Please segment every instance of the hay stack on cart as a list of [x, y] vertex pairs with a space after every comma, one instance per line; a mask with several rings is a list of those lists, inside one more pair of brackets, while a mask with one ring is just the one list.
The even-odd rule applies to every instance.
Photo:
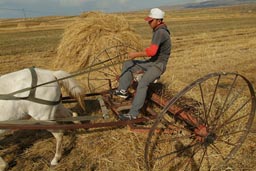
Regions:
[[[69, 72], [73, 72], [85, 69], [92, 64], [95, 58], [100, 58], [101, 61], [117, 54], [124, 53], [121, 51], [127, 51], [126, 47], [121, 49], [120, 48], [112, 49], [108, 54], [104, 54], [98, 57], [97, 55], [103, 50], [112, 46], [129, 46], [133, 47], [137, 49], [141, 49], [140, 38], [134, 31], [130, 26], [127, 20], [122, 16], [115, 14], [107, 14], [99, 12], [90, 12], [88, 13], [83, 13], [77, 20], [73, 22], [66, 28], [61, 41], [57, 50], [57, 56], [56, 61], [54, 64], [54, 69], [61, 69]], [[86, 87], [86, 74], [78, 78]]]

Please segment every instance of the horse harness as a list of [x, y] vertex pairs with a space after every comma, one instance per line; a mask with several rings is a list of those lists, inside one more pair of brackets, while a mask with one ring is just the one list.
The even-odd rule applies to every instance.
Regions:
[[58, 101], [52, 101], [36, 98], [38, 97], [35, 97], [36, 90], [38, 79], [37, 74], [34, 68], [35, 67], [30, 67], [29, 69], [31, 73], [32, 79], [31, 84], [31, 88], [27, 91], [30, 91], [28, 96], [26, 97], [17, 97], [13, 95], [18, 93], [23, 90], [19, 90], [8, 94], [0, 94], [0, 100], [26, 100], [42, 104], [49, 105], [56, 105], [60, 103], [61, 101], [61, 96]]

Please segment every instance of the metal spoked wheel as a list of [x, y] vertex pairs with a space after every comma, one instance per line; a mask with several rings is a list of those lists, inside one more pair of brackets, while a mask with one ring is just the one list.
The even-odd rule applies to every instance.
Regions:
[[135, 48], [133, 48], [128, 46], [120, 45], [116, 45], [118, 46], [114, 46], [107, 48], [94, 57], [94, 58], [89, 69], [88, 76], [88, 81], [87, 79], [89, 90], [92, 92], [99, 92], [107, 90], [111, 87], [117, 87], [119, 76], [121, 73], [122, 65], [124, 61], [128, 59], [128, 53], [131, 51], [135, 51]]
[[195, 81], [185, 88], [170, 100], [161, 112], [150, 130], [145, 148], [145, 161], [148, 170], [161, 170], [184, 171], [213, 171], [222, 170], [228, 168], [239, 168], [239, 149], [245, 140], [251, 127], [255, 113], [255, 108], [256, 104], [253, 87], [249, 81], [244, 77], [236, 73], [212, 73]]

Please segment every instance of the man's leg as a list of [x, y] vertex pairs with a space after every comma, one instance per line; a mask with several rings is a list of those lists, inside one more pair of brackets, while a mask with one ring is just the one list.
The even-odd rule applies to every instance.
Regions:
[[135, 73], [139, 71], [146, 71], [149, 66], [150, 68], [151, 64], [151, 63], [147, 61], [137, 60], [129, 60], [131, 61], [127, 61], [123, 64], [122, 73], [120, 76], [119, 81], [119, 85], [118, 90], [122, 90], [120, 89], [126, 90], [128, 89], [133, 79], [133, 73]]
[[158, 68], [153, 66], [153, 67], [148, 68], [148, 69], [144, 74], [142, 78], [139, 82], [137, 87], [136, 92], [134, 99], [132, 103], [132, 106], [129, 112], [129, 114], [135, 115], [136, 117], [139, 113], [139, 110], [143, 107], [147, 93], [148, 87], [151, 82], [152, 82], [162, 74], [162, 71]]
[[131, 59], [130, 61], [126, 61], [123, 65], [121, 74], [119, 79], [119, 83], [118, 90], [127, 90], [133, 78], [132, 79], [132, 75], [131, 68], [132, 68], [136, 65], [134, 63]]

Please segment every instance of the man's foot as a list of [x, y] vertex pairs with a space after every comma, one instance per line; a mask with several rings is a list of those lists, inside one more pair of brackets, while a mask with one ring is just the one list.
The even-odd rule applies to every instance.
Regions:
[[122, 98], [126, 99], [131, 96], [129, 94], [127, 91], [123, 90], [114, 90], [113, 93], [115, 95]]
[[137, 116], [132, 114], [128, 114], [130, 113], [126, 114], [121, 114], [119, 115], [119, 119], [124, 121], [125, 120], [130, 120], [137, 119]]

